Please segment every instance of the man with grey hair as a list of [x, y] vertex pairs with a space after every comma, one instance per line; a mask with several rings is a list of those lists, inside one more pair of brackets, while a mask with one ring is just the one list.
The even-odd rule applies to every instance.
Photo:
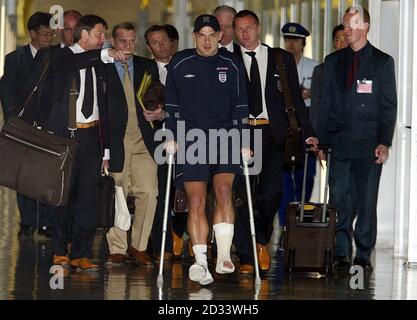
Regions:
[[73, 40], [75, 27], [81, 17], [81, 13], [75, 10], [69, 10], [64, 12], [64, 28], [60, 30], [61, 32], [61, 41], [60, 46], [61, 48], [66, 47], [73, 45], [74, 41], [75, 40]]
[[226, 5], [221, 5], [216, 8], [213, 12], [213, 14], [219, 22], [221, 30], [224, 33], [219, 43], [219, 48], [224, 47], [229, 51], [233, 53], [239, 50], [239, 46], [234, 42], [233, 19], [237, 12], [234, 8]]

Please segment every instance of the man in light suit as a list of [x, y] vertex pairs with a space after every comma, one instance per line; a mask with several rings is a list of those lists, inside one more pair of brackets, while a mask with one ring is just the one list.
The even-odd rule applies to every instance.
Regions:
[[[121, 264], [126, 262], [126, 254], [127, 250], [134, 258], [139, 266], [150, 267], [154, 265], [146, 250], [154, 219], [158, 193], [158, 166], [153, 158], [156, 143], [154, 139], [155, 130], [159, 128], [163, 115], [163, 110], [159, 110], [161, 117], [156, 121], [147, 121], [143, 110], [136, 95], [146, 73], [150, 75], [155, 82], [159, 79], [157, 66], [154, 61], [134, 55], [124, 63], [117, 62], [106, 66], [108, 87], [108, 101], [109, 113], [110, 143], [113, 155], [110, 160], [110, 169], [115, 179], [116, 185], [123, 187], [126, 197], [128, 192], [129, 181], [135, 197], [135, 216], [132, 228], [132, 238], [130, 247], [127, 242], [127, 232], [114, 227], [109, 230], [107, 237], [110, 251], [110, 255], [107, 260], [108, 264]], [[136, 31], [134, 26], [127, 22], [116, 24], [113, 29], [113, 47], [118, 50], [124, 50], [133, 51], [136, 37]]]
[[[322, 101], [317, 121], [317, 131], [321, 142], [332, 146], [333, 154], [330, 169], [330, 198], [338, 213], [338, 219], [336, 230], [335, 267], [349, 269], [352, 252], [352, 241], [353, 219], [352, 201], [347, 201], [346, 196], [353, 192], [356, 194], [357, 219], [353, 235], [357, 249], [354, 262], [369, 271], [373, 269], [370, 259], [376, 241], [377, 229], [377, 203], [379, 182], [383, 163], [386, 161], [392, 141], [396, 120], [397, 104], [394, 62], [392, 57], [371, 45], [367, 40], [370, 24], [369, 12], [359, 6], [353, 6], [346, 11], [343, 19], [344, 33], [349, 46], [326, 57], [324, 67], [324, 85], [322, 93]], [[350, 181], [353, 176], [355, 190], [350, 190]]]

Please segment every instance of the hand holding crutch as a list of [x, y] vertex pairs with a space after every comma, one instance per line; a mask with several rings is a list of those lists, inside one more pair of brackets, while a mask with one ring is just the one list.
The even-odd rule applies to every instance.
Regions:
[[244, 173], [246, 186], [248, 205], [249, 211], [250, 225], [252, 241], [254, 254], [255, 270], [255, 276], [256, 274], [255, 282], [255, 286], [256, 290], [259, 290], [261, 283], [261, 279], [259, 273], [258, 260], [256, 242], [255, 224], [254, 219], [253, 207], [251, 189], [250, 184], [249, 173], [249, 169], [248, 167], [249, 163], [252, 159], [252, 154], [251, 150], [246, 148], [242, 148], [242, 156], [244, 168]]
[[164, 209], [163, 224], [161, 247], [160, 259], [159, 272], [157, 280], [157, 285], [160, 290], [163, 286], [163, 267], [165, 248], [166, 237], [169, 206], [170, 191], [171, 187], [172, 175], [172, 167], [174, 163], [174, 156], [176, 152], [176, 145], [175, 141], [170, 141], [163, 145], [168, 155], [168, 166], [167, 183], [166, 188]]

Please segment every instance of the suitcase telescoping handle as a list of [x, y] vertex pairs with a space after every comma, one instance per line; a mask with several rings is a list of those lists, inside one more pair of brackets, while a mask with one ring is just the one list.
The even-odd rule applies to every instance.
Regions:
[[[322, 223], [326, 223], [327, 202], [328, 190], [329, 172], [331, 156], [330, 157], [331, 151], [331, 147], [323, 145], [319, 145], [318, 148], [323, 151], [327, 154], [327, 166], [325, 182], [325, 188], [323, 208], [322, 217]], [[308, 145], [305, 151], [304, 171], [303, 174], [303, 182], [301, 199], [300, 218], [300, 222], [304, 222], [304, 210], [306, 191], [306, 183], [308, 163], [308, 159], [310, 147]]]

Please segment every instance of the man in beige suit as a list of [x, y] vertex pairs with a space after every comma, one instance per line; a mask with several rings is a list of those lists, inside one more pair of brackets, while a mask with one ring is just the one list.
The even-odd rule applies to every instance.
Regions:
[[[107, 78], [108, 86], [110, 143], [112, 147], [112, 154], [110, 164], [110, 170], [115, 180], [117, 186], [122, 186], [126, 197], [129, 185], [135, 197], [135, 216], [132, 228], [131, 246], [128, 246], [127, 237], [127, 232], [116, 228], [111, 228], [107, 235], [107, 239], [109, 246], [110, 255], [107, 260], [107, 264], [118, 265], [126, 262], [126, 251], [134, 257], [139, 266], [152, 267], [153, 263], [146, 251], [153, 223], [157, 201], [158, 190], [157, 165], [153, 158], [155, 146], [154, 138], [154, 130], [158, 128], [159, 121], [148, 122], [145, 117], [144, 112], [136, 96], [141, 83], [146, 75], [150, 75], [153, 80], [158, 80], [158, 70], [155, 62], [145, 58], [133, 56], [125, 64], [117, 63], [107, 68]], [[127, 22], [116, 25], [113, 29], [113, 47], [133, 51], [136, 37], [136, 32], [134, 26]], [[161, 110], [161, 119], [164, 112]]]

